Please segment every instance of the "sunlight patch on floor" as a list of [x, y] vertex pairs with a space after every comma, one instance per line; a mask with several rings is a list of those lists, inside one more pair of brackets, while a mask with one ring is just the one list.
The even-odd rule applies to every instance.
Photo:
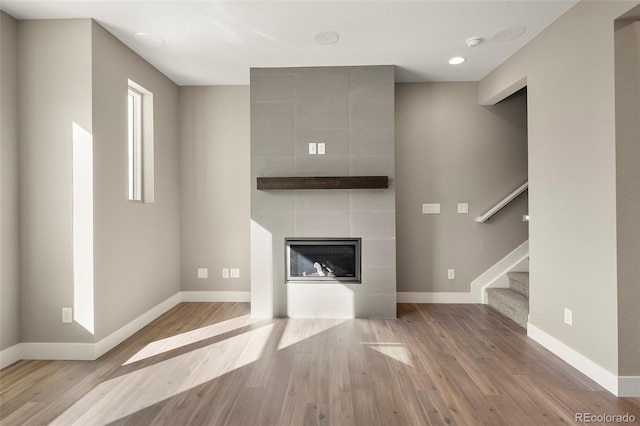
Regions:
[[401, 343], [393, 343], [371, 342], [361, 342], [361, 344], [382, 354], [392, 358], [409, 366], [413, 366], [410, 354], [406, 347]]
[[260, 358], [272, 332], [274, 324], [270, 324], [204, 347], [112, 379], [102, 383], [96, 387], [55, 420], [52, 425], [73, 425], [106, 424], [128, 416], [254, 362]]
[[201, 341], [259, 322], [262, 319], [251, 318], [250, 315], [246, 315], [228, 320], [159, 340], [150, 343], [125, 362], [123, 365], [125, 365], [142, 360]]
[[288, 318], [286, 324], [286, 326], [278, 345], [278, 350], [284, 349], [288, 347], [328, 330], [350, 320], [346, 318], [328, 319], [315, 319]]

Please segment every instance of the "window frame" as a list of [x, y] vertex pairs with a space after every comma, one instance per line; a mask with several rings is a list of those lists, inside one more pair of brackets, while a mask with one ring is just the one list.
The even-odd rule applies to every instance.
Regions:
[[154, 203], [155, 194], [154, 159], [154, 116], [153, 94], [149, 91], [132, 80], [128, 80], [127, 105], [127, 158], [128, 200], [133, 202]]
[[143, 133], [142, 116], [142, 100], [143, 94], [129, 85], [128, 92], [128, 174], [129, 198], [130, 201], [142, 201], [143, 197], [142, 176], [143, 160], [142, 131]]

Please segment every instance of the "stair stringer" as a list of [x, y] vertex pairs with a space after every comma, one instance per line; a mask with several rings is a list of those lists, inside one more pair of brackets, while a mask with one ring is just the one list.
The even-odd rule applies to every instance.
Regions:
[[527, 240], [471, 282], [471, 294], [475, 296], [473, 298], [484, 304], [487, 304], [487, 296], [486, 289], [491, 288], [509, 288], [507, 273], [520, 268], [524, 271], [525, 264], [528, 271], [529, 245], [529, 241]]

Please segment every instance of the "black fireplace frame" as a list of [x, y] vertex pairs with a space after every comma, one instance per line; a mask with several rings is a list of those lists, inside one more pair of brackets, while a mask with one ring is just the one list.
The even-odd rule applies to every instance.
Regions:
[[[287, 237], [285, 240], [285, 281], [288, 283], [334, 283], [357, 284], [361, 284], [361, 238], [341, 238], [323, 237], [319, 238], [313, 237]], [[346, 276], [333, 277], [327, 276], [291, 276], [290, 264], [291, 256], [291, 245], [295, 246], [304, 245], [349, 245], [355, 247], [355, 277]]]

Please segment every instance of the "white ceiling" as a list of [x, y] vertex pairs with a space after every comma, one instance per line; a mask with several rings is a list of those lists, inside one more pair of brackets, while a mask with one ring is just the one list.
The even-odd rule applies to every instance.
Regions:
[[[0, 8], [18, 19], [93, 18], [124, 43], [179, 85], [215, 85], [248, 84], [250, 67], [334, 66], [339, 65], [397, 65], [396, 80], [403, 82], [436, 81], [478, 81], [519, 49], [574, 4], [577, 0], [425, 1], [187, 1], [83, 1], [53, 1], [1, 0]], [[505, 42], [491, 41], [492, 36], [502, 30], [515, 25], [526, 26], [526, 32], [519, 38]], [[155, 48], [141, 44], [132, 36], [137, 32], [147, 32], [159, 36], [166, 42], [163, 47]], [[324, 31], [334, 31], [340, 34], [340, 40], [334, 45], [321, 45], [314, 42], [313, 35]], [[474, 36], [484, 37], [485, 41], [476, 48], [467, 48], [465, 40]], [[469, 58], [463, 65], [451, 66], [446, 62], [452, 56], [463, 56]]]

